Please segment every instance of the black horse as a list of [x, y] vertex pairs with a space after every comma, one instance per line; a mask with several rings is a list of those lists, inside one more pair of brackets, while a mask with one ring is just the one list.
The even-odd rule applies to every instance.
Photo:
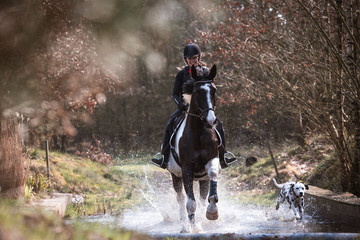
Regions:
[[[180, 216], [184, 223], [182, 231], [188, 231], [195, 230], [195, 215], [196, 205], [193, 188], [193, 181], [198, 179], [200, 188], [200, 197], [201, 201], [204, 205], [209, 192], [208, 200], [209, 204], [207, 208], [206, 217], [210, 220], [216, 220], [218, 217], [218, 209], [216, 205], [218, 201], [217, 190], [217, 179], [220, 171], [219, 154], [218, 148], [221, 144], [221, 138], [215, 127], [217, 120], [215, 114], [215, 110], [216, 88], [214, 84], [214, 79], [216, 75], [216, 67], [214, 64], [207, 76], [198, 76], [196, 70], [193, 66], [191, 70], [192, 77], [195, 81], [192, 85], [192, 95], [189, 109], [186, 113], [185, 118], [178, 126], [177, 132], [173, 133], [171, 146], [172, 150], [167, 168], [170, 172], [172, 177], [174, 187], [177, 194], [177, 200], [180, 206]], [[185, 197], [183, 193], [183, 185], [187, 197], [187, 201], [185, 206]], [[185, 208], [187, 211], [189, 221], [186, 220], [186, 215]]]

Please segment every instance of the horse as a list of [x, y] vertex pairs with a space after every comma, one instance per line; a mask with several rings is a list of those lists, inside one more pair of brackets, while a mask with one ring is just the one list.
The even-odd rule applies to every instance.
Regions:
[[[183, 121], [179, 123], [177, 131], [173, 133], [170, 143], [171, 148], [171, 152], [167, 169], [171, 174], [173, 186], [177, 195], [177, 201], [180, 206], [180, 217], [183, 221], [183, 227], [181, 232], [188, 232], [192, 230], [196, 231], [195, 218], [196, 204], [193, 187], [193, 181], [199, 181], [201, 203], [205, 206], [206, 198], [209, 193], [208, 200], [209, 204], [207, 208], [206, 215], [207, 219], [215, 221], [218, 217], [218, 208], [216, 204], [218, 202], [217, 187], [217, 181], [221, 167], [220, 168], [219, 153], [218, 149], [221, 144], [221, 138], [215, 127], [217, 119], [215, 113], [216, 87], [214, 83], [214, 79], [216, 75], [216, 65], [213, 66], [207, 76], [198, 76], [195, 66], [191, 67], [191, 74], [194, 81], [192, 85], [192, 95], [189, 107], [185, 113], [185, 117]], [[186, 206], [183, 190], [183, 185], [187, 198]], [[185, 205], [187, 211], [187, 220], [186, 216]]]

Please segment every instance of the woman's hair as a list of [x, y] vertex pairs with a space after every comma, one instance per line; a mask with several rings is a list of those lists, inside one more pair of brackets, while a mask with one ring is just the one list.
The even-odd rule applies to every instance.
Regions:
[[199, 65], [200, 65], [207, 68], [207, 64], [205, 62], [201, 61], [199, 61]]

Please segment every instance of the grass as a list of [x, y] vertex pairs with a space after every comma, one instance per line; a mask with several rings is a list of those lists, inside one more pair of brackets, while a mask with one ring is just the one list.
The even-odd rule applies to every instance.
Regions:
[[230, 168], [226, 171], [227, 179], [232, 187], [232, 191], [236, 191], [239, 193], [233, 198], [238, 202], [246, 204], [251, 203], [251, 204], [264, 205], [268, 206], [272, 204], [275, 200], [277, 196], [272, 184], [269, 180], [274, 176], [274, 169], [270, 158], [260, 158], [255, 164], [250, 167], [246, 167], [245, 165], [241, 164]]
[[[109, 166], [105, 166], [85, 158], [75, 156], [56, 152], [50, 152], [50, 159], [51, 186], [46, 190], [50, 193], [54, 191], [68, 193], [78, 194], [83, 196], [85, 200], [84, 204], [86, 215], [96, 215], [100, 207], [102, 213], [104, 209], [103, 204], [105, 198], [106, 206], [111, 203], [111, 210], [118, 213], [121, 209], [128, 208], [141, 202], [142, 198], [138, 196], [135, 190], [141, 183], [142, 165], [140, 164], [149, 158], [145, 156], [133, 159], [123, 159], [117, 162], [122, 165]], [[31, 159], [30, 162], [30, 169], [34, 172], [40, 172], [46, 175], [45, 162], [45, 152], [37, 149], [30, 152]], [[66, 215], [67, 218], [77, 217], [80, 213], [75, 205], [71, 205], [67, 208]]]
[[241, 193], [237, 198], [237, 199], [240, 203], [247, 204], [253, 204], [263, 206], [273, 206], [277, 197], [278, 197], [278, 192], [276, 191], [267, 192], [265, 193], [260, 191], [252, 190], [245, 190], [241, 192]]

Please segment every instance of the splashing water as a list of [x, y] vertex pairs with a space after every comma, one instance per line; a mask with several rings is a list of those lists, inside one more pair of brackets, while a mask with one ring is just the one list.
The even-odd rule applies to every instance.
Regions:
[[[218, 204], [219, 212], [219, 219], [215, 221], [210, 221], [205, 218], [206, 206], [200, 206], [198, 198], [198, 185], [195, 181], [194, 188], [197, 203], [196, 218], [197, 224], [201, 224], [202, 232], [207, 233], [228, 233], [245, 234], [268, 233], [274, 234], [283, 233], [305, 233], [328, 232], [357, 232], [356, 228], [344, 224], [322, 220], [316, 216], [312, 216], [305, 211], [305, 215], [303, 221], [296, 221], [292, 210], [288, 208], [288, 204], [282, 204], [279, 210], [275, 210], [275, 201], [273, 208], [254, 205], [243, 205], [227, 200], [228, 192], [226, 192], [224, 182], [220, 179], [218, 188], [219, 200]], [[152, 176], [150, 180], [147, 171], [148, 165], [143, 170], [142, 182], [143, 186], [138, 189], [147, 203], [134, 209], [124, 210], [121, 221], [111, 216], [105, 216], [97, 217], [91, 221], [97, 221], [114, 226], [114, 221], [118, 222], [115, 227], [119, 227], [149, 234], [175, 234], [180, 233], [181, 229], [179, 206], [176, 200], [176, 194], [173, 189], [170, 174], [164, 171], [165, 174], [156, 173], [156, 178]]]

